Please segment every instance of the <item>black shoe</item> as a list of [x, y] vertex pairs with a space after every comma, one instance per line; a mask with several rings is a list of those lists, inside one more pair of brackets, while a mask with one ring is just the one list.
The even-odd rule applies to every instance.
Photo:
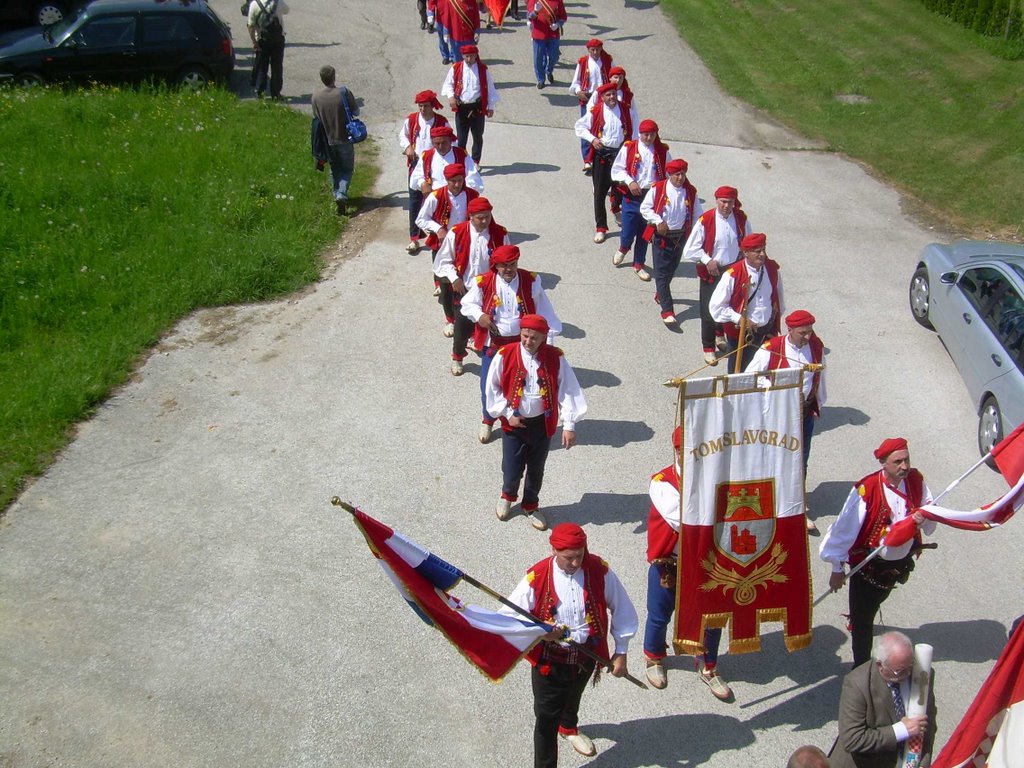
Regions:
[[452, 62], [452, 60], [447, 58], [442, 58], [442, 64], [445, 65], [450, 65]]
[[543, 89], [545, 88], [545, 84], [542, 80], [541, 82], [538, 82], [536, 86], [539, 89]]
[[346, 200], [336, 200], [336, 212], [338, 216], [344, 216], [346, 213]]
[[435, 31], [435, 27], [433, 23], [429, 23], [425, 29], [429, 32], [427, 33], [433, 34]]
[[555, 84], [555, 81], [553, 73], [549, 73], [548, 76], [548, 82], [553, 85]]
[[519, 12], [517, 11], [512, 14], [514, 19], [517, 21], [519, 21], [521, 17]]

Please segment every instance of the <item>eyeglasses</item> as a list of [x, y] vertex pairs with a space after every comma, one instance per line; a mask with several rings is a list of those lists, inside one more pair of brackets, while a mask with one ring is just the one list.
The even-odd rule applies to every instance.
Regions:
[[910, 676], [913, 670], [913, 665], [897, 668], [893, 668], [881, 662], [879, 664], [880, 669], [887, 675], [896, 680], [901, 680]]

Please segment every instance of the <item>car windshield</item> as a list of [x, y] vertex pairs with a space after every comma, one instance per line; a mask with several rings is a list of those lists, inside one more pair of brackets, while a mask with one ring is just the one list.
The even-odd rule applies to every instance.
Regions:
[[61, 39], [65, 34], [76, 22], [84, 9], [84, 6], [78, 8], [64, 16], [61, 20], [43, 28], [43, 33], [51, 42]]

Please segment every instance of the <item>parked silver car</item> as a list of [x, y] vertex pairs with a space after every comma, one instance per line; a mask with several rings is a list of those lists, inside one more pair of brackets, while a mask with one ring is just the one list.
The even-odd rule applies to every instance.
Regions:
[[998, 242], [961, 241], [950, 245], [934, 243], [924, 248], [909, 286], [910, 309], [918, 323], [937, 332], [959, 370], [979, 414], [978, 445], [982, 455], [1024, 420], [1024, 246]]

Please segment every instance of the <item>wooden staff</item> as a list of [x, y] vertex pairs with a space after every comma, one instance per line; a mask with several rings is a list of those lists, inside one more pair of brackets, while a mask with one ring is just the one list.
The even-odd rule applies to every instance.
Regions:
[[742, 373], [742, 351], [747, 344], [746, 340], [747, 326], [748, 295], [750, 282], [748, 277], [743, 286], [744, 298], [740, 311], [741, 317], [738, 329], [738, 345], [735, 353], [734, 368], [734, 373]]

